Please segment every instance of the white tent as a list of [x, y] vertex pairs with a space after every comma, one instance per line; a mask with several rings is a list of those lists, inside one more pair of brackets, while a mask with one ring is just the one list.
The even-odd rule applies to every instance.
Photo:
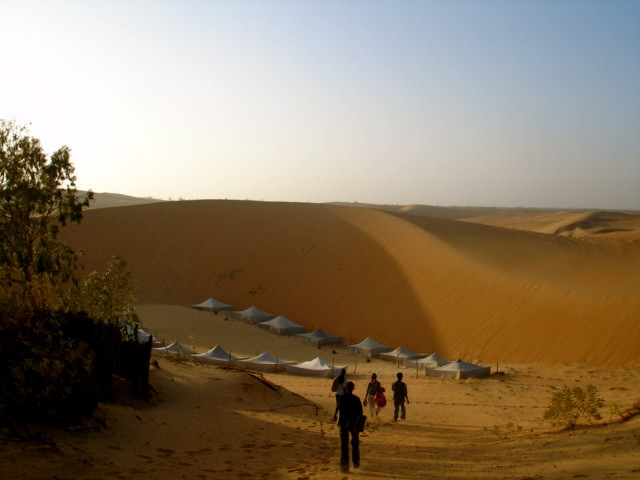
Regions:
[[331, 335], [327, 333], [321, 329], [318, 329], [311, 333], [297, 334], [296, 337], [304, 341], [318, 345], [328, 344], [333, 343], [342, 343], [341, 337], [336, 337]]
[[441, 366], [446, 365], [450, 362], [437, 355], [436, 353], [432, 353], [432, 354], [428, 356], [423, 358], [411, 359], [404, 359], [404, 366], [407, 368], [417, 368], [422, 369], [429, 368], [433, 368]]
[[339, 374], [342, 369], [346, 369], [346, 366], [339, 366], [333, 367], [320, 357], [316, 357], [315, 359], [305, 362], [293, 365], [286, 365], [287, 373], [291, 374], [311, 376], [328, 377], [333, 377]]
[[275, 331], [281, 335], [290, 335], [302, 333], [305, 333], [306, 329], [305, 327], [298, 324], [281, 315], [279, 315], [273, 319], [262, 322], [257, 325], [262, 328], [266, 328]]
[[148, 339], [151, 338], [152, 346], [154, 348], [162, 347], [163, 346], [163, 342], [157, 339], [150, 334], [139, 328], [138, 331], [138, 342], [142, 344], [146, 343], [150, 340]]
[[388, 352], [384, 352], [379, 354], [380, 359], [384, 360], [393, 361], [402, 361], [406, 359], [413, 359], [422, 358], [426, 356], [426, 354], [416, 353], [411, 351], [403, 346], [399, 346], [399, 347], [392, 351]]
[[147, 343], [151, 337], [152, 347], [159, 347], [163, 346], [163, 342], [158, 340], [150, 334], [144, 331], [143, 329], [136, 325], [127, 322], [121, 321], [121, 327], [130, 335], [134, 335], [137, 326], [137, 334], [138, 342], [141, 344]]
[[484, 367], [459, 360], [442, 366], [433, 368], [427, 368], [426, 372], [427, 376], [454, 379], [463, 379], [471, 377], [482, 377], [490, 374], [490, 367]]
[[220, 346], [217, 345], [205, 353], [195, 354], [191, 355], [193, 359], [200, 362], [210, 364], [221, 366], [234, 366], [237, 360], [249, 358], [247, 357], [238, 357], [231, 355], [231, 353], [227, 352]]
[[245, 369], [269, 372], [280, 372], [285, 371], [286, 365], [295, 363], [295, 361], [291, 361], [279, 359], [265, 352], [255, 357], [249, 359], [237, 360], [236, 365]]
[[356, 353], [362, 353], [367, 355], [370, 357], [378, 356], [377, 355], [382, 352], [387, 352], [392, 350], [392, 348], [383, 345], [377, 342], [370, 337], [368, 337], [358, 344], [348, 346], [349, 351]]
[[186, 358], [191, 354], [191, 350], [181, 345], [177, 341], [165, 347], [152, 348], [152, 354], [158, 356], [165, 357], [174, 356], [179, 358], [183, 357]]
[[250, 323], [255, 324], [269, 320], [270, 320], [276, 317], [276, 315], [271, 314], [264, 312], [255, 306], [251, 306], [251, 307], [245, 310], [241, 311], [234, 311], [231, 313], [234, 318], [236, 318], [247, 321]]
[[209, 310], [215, 312], [226, 310], [231, 310], [233, 306], [217, 301], [211, 297], [203, 302], [199, 304], [194, 304], [190, 306], [197, 309]]

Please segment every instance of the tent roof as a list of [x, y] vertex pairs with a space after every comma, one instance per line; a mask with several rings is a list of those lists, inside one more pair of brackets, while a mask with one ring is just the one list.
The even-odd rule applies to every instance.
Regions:
[[211, 297], [200, 304], [196, 304], [190, 305], [194, 308], [205, 308], [209, 309], [220, 310], [231, 309], [232, 307], [231, 305], [225, 304], [214, 299]]
[[332, 368], [332, 366], [328, 364], [325, 360], [320, 357], [317, 357], [309, 361], [300, 363], [295, 366], [302, 367], [312, 369], [321, 369]]
[[212, 348], [206, 352], [198, 354], [193, 355], [194, 357], [216, 359], [223, 360], [236, 359], [238, 358], [225, 351], [223, 348], [217, 345]]
[[402, 358], [414, 358], [424, 356], [424, 354], [416, 353], [411, 351], [403, 346], [400, 346], [393, 351], [381, 353], [380, 355], [385, 357]]
[[231, 312], [236, 316], [243, 319], [248, 320], [255, 319], [261, 321], [273, 319], [277, 315], [270, 314], [263, 311], [256, 306], [252, 306], [245, 310]]
[[313, 332], [302, 334], [297, 334], [297, 337], [302, 339], [311, 341], [315, 343], [314, 341], [323, 341], [323, 340], [327, 343], [341, 343], [342, 339], [341, 337], [332, 336], [321, 329], [318, 329]]
[[450, 361], [444, 359], [436, 354], [437, 353], [433, 353], [423, 358], [415, 359], [411, 359], [413, 363], [414, 362], [415, 362], [419, 364], [431, 364], [436, 363], [439, 365], [445, 365], [451, 362], [448, 362]]
[[256, 357], [250, 358], [245, 360], [245, 362], [250, 363], [274, 364], [278, 363], [283, 364], [291, 364], [296, 362], [291, 361], [279, 359], [265, 352], [264, 352]]
[[288, 373], [316, 376], [325, 376], [334, 375], [342, 370], [348, 368], [345, 366], [337, 366], [333, 367], [320, 357], [317, 357], [312, 360], [293, 365], [287, 365], [286, 368]]
[[277, 329], [297, 327], [305, 328], [303, 326], [296, 323], [281, 315], [279, 316], [261, 323], [261, 325], [266, 325]]
[[178, 351], [181, 353], [190, 354], [191, 350], [186, 347], [185, 347], [177, 342], [173, 342], [173, 343], [165, 347], [153, 348], [153, 350], [158, 351], [163, 351], [169, 353], [177, 353]]
[[377, 342], [370, 337], [367, 337], [367, 338], [358, 344], [354, 345], [350, 345], [350, 347], [357, 348], [365, 350], [370, 350], [382, 348], [387, 348], [385, 349], [391, 350], [391, 348], [383, 345]]

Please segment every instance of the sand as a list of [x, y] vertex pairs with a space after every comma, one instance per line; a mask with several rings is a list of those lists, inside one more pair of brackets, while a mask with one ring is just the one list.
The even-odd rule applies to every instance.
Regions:
[[[85, 273], [103, 269], [114, 254], [125, 258], [137, 282], [138, 310], [145, 329], [168, 342], [179, 341], [202, 352], [217, 344], [236, 355], [255, 355], [264, 351], [284, 359], [307, 361], [319, 355], [331, 363], [346, 365], [360, 397], [373, 370], [388, 388], [399, 368], [396, 364], [354, 355], [341, 348], [317, 348], [294, 339], [279, 336], [226, 316], [187, 308], [211, 296], [241, 311], [253, 305], [306, 326], [309, 332], [319, 327], [354, 344], [369, 336], [384, 344], [492, 366], [492, 375], [486, 379], [442, 380], [404, 370], [411, 401], [406, 422], [393, 423], [391, 406], [371, 421], [362, 438], [362, 466], [346, 475], [339, 472], [338, 432], [331, 419], [335, 402], [328, 379], [266, 373], [260, 379], [245, 372], [159, 358], [149, 377], [156, 394], [149, 405], [122, 398], [114, 404], [101, 405], [94, 421], [69, 429], [42, 429], [43, 442], [21, 441], [0, 434], [0, 470], [3, 478], [42, 479], [337, 479], [349, 478], [424, 479], [638, 478], [640, 474], [640, 416], [621, 423], [609, 411], [610, 404], [625, 410], [640, 399], [640, 216], [632, 213], [598, 212], [561, 212], [513, 217], [470, 209], [446, 212], [417, 206], [389, 210], [333, 205], [224, 201], [162, 202], [88, 210], [81, 226], [70, 226], [61, 235], [70, 245], [83, 249]], [[578, 428], [574, 434], [551, 427], [541, 419], [553, 393], [566, 386], [595, 385], [606, 402], [601, 425]]]
[[[393, 346], [403, 345], [415, 351], [435, 351], [444, 356], [489, 363], [584, 362], [595, 365], [630, 366], [640, 361], [640, 240], [605, 233], [576, 238], [411, 214], [332, 205], [209, 200], [205, 201], [170, 202], [86, 211], [82, 225], [65, 228], [62, 238], [84, 251], [85, 272], [104, 269], [112, 255], [121, 255], [128, 263], [137, 282], [140, 303], [195, 304], [211, 297], [242, 310], [254, 305], [269, 313], [281, 314], [311, 330], [319, 327], [354, 344], [369, 336]], [[640, 215], [625, 217], [626, 229], [635, 221], [640, 232]], [[568, 213], [564, 225], [575, 224], [580, 213]], [[612, 216], [592, 215], [592, 223]]]
[[331, 419], [334, 403], [330, 379], [278, 374], [262, 375], [276, 390], [245, 372], [154, 357], [158, 363], [151, 371], [151, 383], [157, 392], [150, 406], [133, 402], [101, 406], [97, 415], [103, 422], [89, 422], [82, 428], [44, 431], [49, 444], [1, 440], [0, 469], [6, 479], [239, 479], [339, 479], [348, 478], [413, 479], [637, 478], [640, 473], [640, 417], [612, 424], [606, 407], [602, 425], [577, 429], [574, 434], [551, 427], [541, 416], [553, 392], [564, 386], [596, 385], [608, 406], [614, 401], [624, 410], [640, 399], [640, 371], [632, 369], [595, 367], [571, 364], [499, 364], [499, 373], [483, 379], [449, 380], [431, 378], [377, 359], [367, 363], [364, 356], [350, 354], [343, 348], [317, 347], [212, 313], [172, 305], [143, 305], [138, 310], [146, 329], [166, 339], [191, 338], [199, 352], [218, 344], [238, 355], [265, 350], [284, 359], [307, 360], [319, 355], [332, 363], [348, 365], [348, 377], [357, 384], [355, 393], [361, 396], [373, 371], [388, 389], [398, 370], [404, 372], [410, 398], [406, 421], [393, 422], [391, 405], [370, 421], [361, 441], [362, 466], [345, 475], [339, 471], [339, 434]]

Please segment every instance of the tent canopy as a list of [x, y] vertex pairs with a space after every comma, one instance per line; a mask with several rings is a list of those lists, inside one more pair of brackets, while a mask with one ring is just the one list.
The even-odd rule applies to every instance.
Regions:
[[224, 310], [231, 310], [233, 306], [217, 301], [211, 297], [200, 304], [194, 304], [190, 306], [198, 309], [208, 310], [216, 312]]
[[254, 370], [270, 372], [284, 371], [287, 364], [293, 364], [296, 362], [279, 359], [265, 352], [253, 358], [238, 360], [236, 363], [239, 367]]
[[437, 353], [433, 353], [423, 358], [404, 359], [404, 366], [408, 368], [417, 368], [421, 369], [438, 367], [451, 363], [436, 354]]
[[342, 369], [346, 369], [346, 366], [337, 366], [333, 367], [320, 357], [316, 357], [315, 359], [297, 364], [293, 365], [286, 365], [287, 373], [301, 375], [325, 377], [332, 377], [339, 374]]
[[368, 337], [358, 344], [354, 345], [349, 345], [348, 348], [351, 352], [358, 353], [362, 353], [367, 355], [371, 357], [377, 356], [380, 352], [387, 352], [393, 349], [383, 345], [377, 342], [370, 337]]
[[258, 324], [260, 327], [269, 329], [275, 331], [281, 335], [291, 335], [296, 334], [305, 333], [306, 329], [305, 327], [296, 323], [281, 315], [279, 315], [273, 319], [262, 322]]
[[442, 366], [433, 368], [427, 368], [426, 372], [428, 376], [441, 378], [462, 379], [473, 377], [481, 377], [489, 375], [490, 371], [490, 367], [484, 367], [458, 360]]
[[185, 347], [177, 342], [175, 342], [165, 347], [152, 348], [152, 354], [165, 357], [171, 356], [186, 357], [191, 354], [191, 350]]
[[235, 365], [236, 361], [240, 359], [245, 359], [248, 357], [237, 357], [232, 355], [228, 352], [218, 345], [217, 345], [206, 352], [192, 355], [192, 358], [200, 362], [222, 366]]
[[261, 310], [255, 306], [251, 306], [251, 307], [245, 310], [241, 311], [233, 311], [232, 316], [239, 319], [247, 321], [250, 323], [254, 324], [270, 320], [276, 317], [276, 315], [270, 314], [265, 312]]
[[412, 359], [422, 358], [426, 356], [426, 354], [416, 353], [411, 351], [403, 346], [399, 346], [399, 347], [392, 351], [388, 352], [383, 352], [379, 354], [379, 357], [384, 360], [389, 360], [393, 361], [397, 360]]
[[311, 333], [297, 334], [296, 337], [304, 341], [318, 345], [328, 344], [333, 343], [342, 343], [342, 338], [333, 336], [327, 333], [321, 329], [318, 329]]

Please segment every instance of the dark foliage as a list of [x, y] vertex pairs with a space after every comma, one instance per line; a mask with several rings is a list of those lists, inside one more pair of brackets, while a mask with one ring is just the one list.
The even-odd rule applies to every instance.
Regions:
[[148, 372], [150, 345], [140, 345], [134, 337], [125, 334], [117, 324], [94, 321], [84, 313], [71, 313], [38, 311], [22, 318], [0, 312], [0, 378], [0, 422], [21, 425], [37, 422], [56, 424], [73, 423], [90, 414], [98, 402], [111, 400], [111, 388], [113, 375], [119, 375], [128, 380], [134, 388], [132, 393], [145, 399], [148, 387]]

